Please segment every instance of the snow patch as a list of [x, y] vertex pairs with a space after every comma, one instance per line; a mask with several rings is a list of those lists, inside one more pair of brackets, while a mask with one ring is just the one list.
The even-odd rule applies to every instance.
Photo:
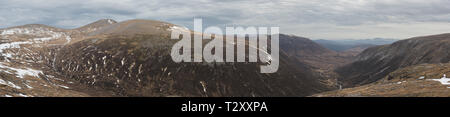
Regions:
[[15, 48], [20, 48], [20, 45], [25, 44], [32, 44], [32, 42], [13, 42], [11, 43], [4, 43], [0, 44], [0, 54], [1, 52], [2, 54], [4, 49]]
[[65, 32], [56, 32], [49, 28], [41, 27], [27, 27], [25, 28], [16, 28], [6, 29], [1, 32], [3, 33], [0, 33], [0, 36], [19, 35], [17, 34], [24, 35], [31, 35], [39, 38], [30, 39], [33, 41], [41, 41], [39, 42], [49, 41], [55, 39], [57, 39], [64, 38], [64, 36], [69, 43], [71, 39]]
[[29, 86], [31, 85], [25, 84], [25, 86], [29, 89], [33, 89], [33, 87]]
[[0, 84], [8, 86], [14, 88], [19, 89], [23, 89], [21, 87], [16, 85], [13, 83], [9, 81], [5, 81], [2, 79], [0, 79]]
[[418, 78], [419, 80], [426, 79], [424, 78], [426, 77], [422, 76]]
[[125, 63], [125, 59], [124, 57], [121, 61], [121, 62], [122, 67]]
[[20, 45], [25, 44], [32, 44], [32, 42], [13, 42], [11, 43], [4, 43], [0, 44], [0, 55], [2, 55], [8, 58], [12, 58], [12, 54], [10, 53], [5, 53], [4, 51], [5, 49], [20, 48]]
[[115, 23], [110, 19], [109, 19], [106, 21], [110, 24], [111, 24]]
[[26, 27], [24, 28], [15, 28], [7, 29], [3, 30], [3, 31], [0, 35], [4, 36], [5, 35], [26, 34], [24, 35], [34, 35], [38, 36], [51, 35], [53, 37], [59, 37], [65, 33], [59, 32], [55, 32], [48, 28], [40, 27]]
[[184, 31], [191, 31], [186, 27], [176, 26], [172, 26], [170, 27], [166, 30], [171, 31], [175, 30]]
[[71, 42], [72, 38], [70, 36], [66, 36], [66, 38], [67, 42], [65, 43], [67, 43]]
[[12, 29], [4, 30], [0, 35], [6, 35], [21, 34], [28, 34], [32, 33], [32, 31], [27, 29], [19, 28], [14, 28]]
[[[39, 70], [35, 70], [30, 68], [20, 69], [7, 66], [0, 62], [0, 68], [7, 69], [17, 72], [16, 73], [15, 72], [16, 76], [23, 79], [25, 75], [33, 76], [35, 77], [39, 77], [39, 74], [43, 74], [43, 72]], [[7, 71], [7, 73], [11, 73], [12, 75], [12, 73]]]
[[407, 82], [405, 81], [401, 81], [399, 82], [395, 83], [397, 84], [401, 84]]
[[58, 86], [66, 89], [70, 89], [69, 88], [68, 86], [61, 85], [56, 85]]
[[32, 39], [35, 41], [39, 41], [43, 42], [52, 40], [54, 38], [49, 37], [45, 37], [43, 38], [36, 38]]
[[13, 83], [9, 81], [8, 82], [8, 86], [13, 87], [11, 88], [22, 89], [20, 86], [18, 86]]
[[29, 96], [21, 93], [17, 94], [22, 97], [29, 97]]
[[445, 73], [444, 76], [440, 79], [429, 79], [431, 80], [440, 82], [442, 85], [450, 85], [449, 80], [450, 82], [450, 78], [447, 78]]
[[0, 84], [7, 85], [5, 81], [2, 79], [0, 79]]
[[8, 86], [14, 88], [19, 89], [23, 89], [21, 87], [16, 85], [13, 83], [9, 81], [5, 81], [2, 79], [0, 79], [0, 84]]

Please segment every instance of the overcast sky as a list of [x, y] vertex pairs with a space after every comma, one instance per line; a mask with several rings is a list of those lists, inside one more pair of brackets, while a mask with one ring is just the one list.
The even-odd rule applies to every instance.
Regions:
[[357, 39], [374, 38], [378, 37], [383, 38], [394, 38], [401, 39], [416, 36], [444, 33], [450, 33], [450, 0], [277, 0], [186, 0], [0, 0], [0, 28], [19, 25], [36, 23], [49, 25], [62, 28], [75, 28], [90, 23], [99, 19], [109, 18], [121, 21], [132, 19], [147, 19], [160, 20], [189, 27], [191, 27], [194, 17], [203, 18], [205, 25], [213, 25], [222, 27], [226, 25], [259, 26], [279, 26], [281, 33], [293, 34], [314, 39]]

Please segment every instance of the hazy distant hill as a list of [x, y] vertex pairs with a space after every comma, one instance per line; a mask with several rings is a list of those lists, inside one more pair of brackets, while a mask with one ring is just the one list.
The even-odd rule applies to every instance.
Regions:
[[369, 39], [355, 40], [351, 39], [343, 40], [327, 40], [323, 39], [315, 40], [313, 41], [329, 49], [337, 51], [343, 51], [351, 49], [356, 47], [365, 48], [363, 49], [370, 47], [378, 45], [382, 45], [389, 44], [399, 40], [392, 39], [377, 38], [373, 39]]

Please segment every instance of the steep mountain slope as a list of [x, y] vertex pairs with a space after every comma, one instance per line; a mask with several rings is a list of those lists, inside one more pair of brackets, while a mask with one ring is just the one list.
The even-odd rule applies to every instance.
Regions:
[[[280, 68], [278, 72], [274, 74], [261, 74], [259, 67], [260, 63], [174, 63], [169, 55], [171, 47], [176, 41], [169, 39], [169, 33], [176, 25], [161, 22], [157, 22], [149, 20], [130, 20], [110, 26], [115, 30], [101, 30], [106, 37], [88, 39], [66, 46], [55, 54], [56, 57], [55, 62], [57, 71], [71, 78], [76, 79], [85, 84], [89, 84], [96, 88], [111, 90], [118, 96], [302, 96], [330, 89], [330, 87], [324, 84], [325, 79], [314, 73], [309, 65], [304, 63], [297, 58], [284, 54], [291, 51], [304, 49], [319, 50], [314, 47], [308, 47], [312, 41], [299, 40], [288, 38], [283, 35], [280, 36], [280, 41], [284, 47], [294, 47], [292, 48], [281, 48], [282, 51], [280, 57]], [[306, 54], [313, 55], [314, 51], [307, 53], [296, 53], [297, 55]], [[128, 32], [124, 34], [120, 29]]]
[[80, 83], [89, 84], [93, 86], [114, 91], [114, 94], [120, 96], [302, 96], [327, 89], [319, 83], [319, 78], [310, 74], [309, 69], [300, 67], [304, 65], [281, 54], [280, 70], [274, 74], [261, 74], [259, 68], [260, 63], [176, 63], [171, 60], [170, 53], [171, 46], [175, 41], [169, 39], [169, 37], [165, 37], [150, 35], [139, 35], [141, 36], [123, 37], [110, 37], [102, 39], [90, 39], [64, 47], [57, 54], [55, 62], [57, 71], [73, 79], [79, 80]]
[[[107, 19], [98, 21], [76, 29], [67, 30], [54, 28], [45, 29], [43, 25], [38, 27], [38, 34], [21, 27], [20, 31], [8, 30], [1, 31], [5, 44], [3, 51], [4, 59], [0, 67], [4, 70], [0, 74], [4, 74], [0, 82], [3, 96], [132, 96], [304, 96], [333, 89], [335, 84], [329, 83], [329, 79], [316, 70], [326, 65], [321, 64], [313, 57], [336, 56], [334, 52], [323, 48], [309, 40], [293, 36], [280, 35], [281, 48], [280, 53], [280, 63], [279, 72], [272, 74], [260, 74], [260, 67], [263, 63], [174, 63], [169, 55], [172, 46], [177, 40], [170, 39], [170, 31], [175, 30], [190, 31], [183, 27], [164, 22], [148, 20], [131, 20], [117, 23], [112, 20]], [[21, 88], [33, 84], [35, 79], [38, 85], [33, 85], [34, 88]], [[25, 35], [18, 33], [28, 33]]]
[[0, 36], [1, 40], [0, 45], [0, 96], [20, 96], [24, 97], [33, 96], [86, 96], [88, 94], [72, 90], [73, 88], [78, 86], [69, 79], [67, 80], [63, 80], [55, 74], [45, 70], [49, 68], [43, 64], [42, 56], [40, 54], [45, 47], [50, 46], [63, 44], [71, 40], [71, 38], [68, 30], [60, 29], [48, 26], [36, 24], [32, 24], [2, 29], [0, 29]]
[[406, 67], [395, 71], [391, 73], [387, 76], [376, 82], [358, 87], [326, 92], [313, 95], [313, 96], [324, 97], [346, 97], [367, 96], [374, 97], [372, 96], [381, 97], [422, 97], [446, 97], [450, 96], [450, 85], [448, 82], [450, 79], [448, 78], [450, 74], [450, 66], [449, 62], [444, 64], [423, 64]]
[[347, 87], [369, 83], [374, 82], [384, 77], [390, 73], [398, 69], [413, 65], [416, 65], [424, 63], [446, 63], [450, 61], [450, 34], [439, 34], [441, 35], [436, 35], [420, 37], [417, 37], [399, 41], [392, 44], [374, 47], [367, 49], [363, 52], [359, 54], [356, 61], [350, 64], [344, 66], [336, 70], [341, 76], [340, 81]]

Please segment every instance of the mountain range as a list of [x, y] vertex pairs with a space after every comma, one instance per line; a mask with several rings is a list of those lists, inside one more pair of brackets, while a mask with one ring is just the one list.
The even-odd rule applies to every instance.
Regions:
[[370, 48], [359, 54], [353, 62], [336, 69], [336, 71], [340, 76], [337, 80], [349, 89], [347, 89], [328, 92], [315, 95], [316, 96], [415, 96], [439, 96], [448, 97], [450, 87], [447, 79], [449, 74], [450, 48], [450, 34], [438, 34], [440, 35], [435, 35], [416, 37], [398, 41], [392, 44], [379, 46]]
[[333, 40], [328, 40], [324, 39], [312, 40], [315, 42], [329, 49], [336, 51], [345, 51], [356, 48], [360, 48], [365, 49], [373, 46], [390, 44], [395, 42], [399, 40], [395, 39], [391, 39], [379, 38], [376, 38], [372, 39], [351, 39]]
[[241, 96], [250, 97], [323, 96], [446, 96], [448, 90], [444, 83], [437, 82], [447, 78], [443, 75], [448, 73], [450, 55], [450, 34], [444, 34], [410, 38], [398, 41], [389, 39], [355, 40], [332, 41], [328, 40], [311, 40], [300, 36], [280, 34], [280, 64], [278, 72], [269, 74], [261, 73], [259, 66], [267, 63], [258, 62], [254, 63], [245, 62], [233, 63], [208, 63], [204, 62], [188, 63], [177, 63], [172, 61], [170, 54], [171, 48], [178, 41], [169, 38], [172, 30], [192, 31], [181, 26], [161, 21], [136, 19], [119, 22], [109, 19], [102, 19], [78, 28], [70, 29], [64, 29], [38, 24], [31, 24], [0, 29], [0, 96], [9, 97], [59, 97], [112, 96], [177, 97], [226, 97]]
[[[176, 41], [170, 39], [170, 30], [177, 29], [190, 30], [167, 22], [148, 20], [131, 20], [120, 22], [109, 19], [103, 19], [75, 29], [63, 29], [42, 25], [26, 25], [0, 29], [1, 44], [0, 81], [1, 95], [6, 96], [153, 96], [163, 97], [170, 96], [216, 96], [306, 96], [325, 91], [336, 89], [335, 82], [337, 78], [322, 74], [332, 72], [329, 66], [335, 67], [349, 61], [345, 56], [340, 56], [335, 52], [322, 47], [305, 38], [289, 35], [280, 34], [280, 63], [279, 72], [272, 74], [261, 74], [259, 68], [260, 63], [174, 63], [170, 57], [170, 49]], [[328, 63], [320, 63], [315, 57], [328, 61]]]

